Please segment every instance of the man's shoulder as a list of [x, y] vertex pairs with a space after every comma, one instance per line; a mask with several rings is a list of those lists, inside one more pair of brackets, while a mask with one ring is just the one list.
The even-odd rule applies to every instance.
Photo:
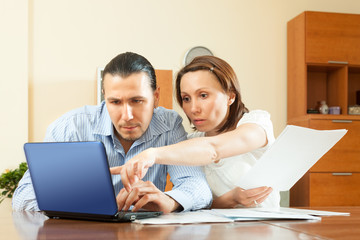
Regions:
[[100, 112], [100, 105], [86, 105], [69, 111], [64, 114], [58, 118], [55, 122], [62, 121], [66, 121], [71, 120], [71, 121], [77, 118], [83, 118], [92, 119], [98, 116]]
[[75, 130], [79, 128], [85, 128], [91, 126], [95, 126], [99, 120], [102, 110], [103, 104], [99, 105], [86, 105], [69, 111], [64, 114], [51, 123], [48, 128], [48, 131], [58, 131], [71, 130], [69, 129]]
[[182, 119], [178, 113], [176, 111], [163, 108], [164, 107], [159, 107], [154, 110], [153, 118], [151, 123], [149, 127], [150, 128], [149, 132], [152, 136], [165, 134], [169, 136], [175, 141], [170, 144], [186, 139], [186, 135], [187, 135], [182, 125]]
[[174, 122], [182, 121], [182, 119], [180, 116], [176, 111], [168, 109], [161, 107], [157, 107], [154, 111], [154, 118], [155, 118], [166, 124], [166, 125], [176, 123]]

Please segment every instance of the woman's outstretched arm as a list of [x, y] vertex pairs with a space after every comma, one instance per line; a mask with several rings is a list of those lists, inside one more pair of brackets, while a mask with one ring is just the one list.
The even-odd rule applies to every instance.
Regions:
[[154, 164], [181, 165], [188, 165], [197, 166], [206, 165], [210, 163], [219, 161], [221, 159], [245, 153], [262, 147], [267, 144], [267, 139], [265, 130], [259, 125], [252, 123], [247, 123], [239, 126], [234, 130], [221, 134], [215, 136], [195, 138], [183, 141], [172, 145], [156, 148], [150, 148], [142, 152], [134, 157], [125, 164], [123, 166], [111, 168], [111, 174], [121, 174], [122, 181], [125, 187], [129, 191], [131, 188], [131, 184], [144, 177], [149, 167], [150, 167]]

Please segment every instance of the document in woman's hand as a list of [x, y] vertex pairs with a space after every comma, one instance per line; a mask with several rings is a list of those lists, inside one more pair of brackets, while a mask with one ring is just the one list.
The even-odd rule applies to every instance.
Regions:
[[345, 135], [347, 131], [346, 129], [334, 130], [318, 130], [290, 125], [288, 125], [283, 131], [272, 145], [249, 171], [237, 184], [240, 187], [247, 189], [264, 186], [271, 187], [280, 191], [288, 191], [314, 164], [340, 140]]

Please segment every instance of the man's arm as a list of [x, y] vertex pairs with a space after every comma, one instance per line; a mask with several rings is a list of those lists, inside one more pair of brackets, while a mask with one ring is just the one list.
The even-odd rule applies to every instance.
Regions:
[[39, 211], [39, 208], [36, 199], [31, 179], [29, 170], [27, 170], [20, 181], [17, 188], [14, 193], [12, 200], [12, 206], [13, 210], [18, 211], [28, 210], [33, 211]]
[[182, 207], [184, 211], [201, 209], [210, 207], [212, 200], [212, 194], [208, 184], [202, 171], [200, 167], [186, 166], [174, 166], [168, 165], [168, 172], [172, 179], [170, 179], [174, 186], [171, 190], [165, 193], [179, 203]]

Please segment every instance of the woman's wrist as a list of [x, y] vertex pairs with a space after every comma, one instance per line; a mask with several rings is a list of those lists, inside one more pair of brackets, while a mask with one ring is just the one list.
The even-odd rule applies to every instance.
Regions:
[[237, 196], [236, 198], [237, 194], [237, 188], [235, 188], [226, 193], [227, 194], [228, 194], [227, 202], [229, 206], [229, 207], [233, 208], [240, 204], [238, 201]]
[[240, 204], [236, 201], [235, 196], [235, 192], [234, 194], [235, 189], [233, 189], [218, 197], [213, 200], [212, 208], [233, 208], [235, 207]]
[[152, 148], [154, 147], [147, 149], [146, 152], [147, 150], [148, 159], [151, 159], [152, 163], [152, 165], [155, 164], [159, 164], [158, 155], [159, 157], [158, 148]]

